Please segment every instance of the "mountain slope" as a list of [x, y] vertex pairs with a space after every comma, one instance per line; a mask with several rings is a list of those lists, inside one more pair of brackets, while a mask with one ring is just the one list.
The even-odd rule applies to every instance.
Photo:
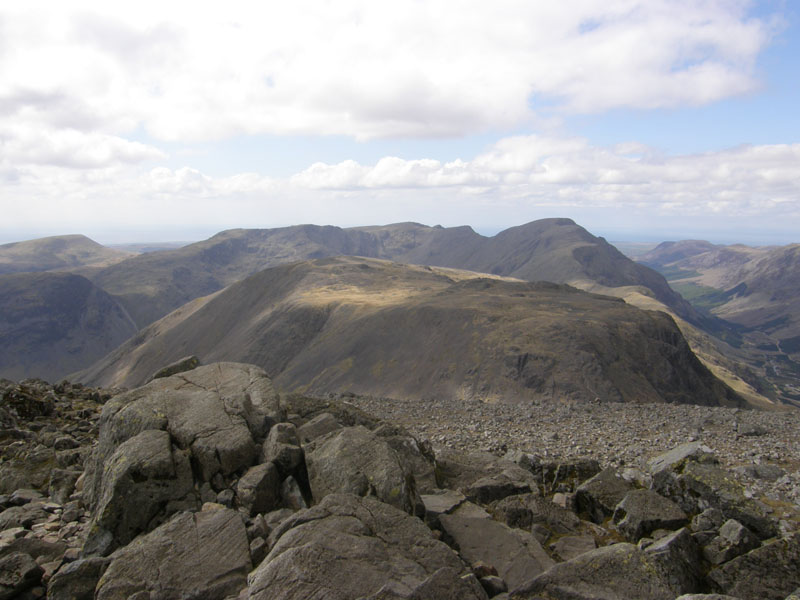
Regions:
[[628, 259], [613, 247], [567, 219], [546, 219], [510, 229], [490, 238], [479, 235], [468, 227], [445, 228], [406, 223], [385, 226], [345, 229], [307, 225], [265, 230], [233, 230], [222, 232], [207, 240], [172, 251], [158, 252], [134, 257], [103, 270], [92, 277], [94, 282], [121, 300], [139, 326], [145, 326], [192, 299], [209, 294], [267, 267], [296, 261], [330, 256], [351, 255], [386, 259], [404, 263], [442, 266], [505, 275], [533, 281], [540, 280], [574, 284], [599, 283], [606, 286], [638, 286], [689, 321], [703, 320], [682, 298], [671, 290], [662, 276]]
[[36, 377], [54, 381], [101, 358], [135, 333], [138, 329], [119, 303], [84, 277], [66, 273], [20, 273], [0, 276], [0, 376], [14, 380]]
[[405, 265], [373, 259], [344, 257], [313, 260], [264, 270], [207, 298], [199, 299], [152, 325], [88, 370], [74, 376], [84, 383], [136, 386], [162, 365], [188, 354], [196, 354], [204, 362], [226, 360], [253, 363], [263, 367], [281, 389], [308, 393], [349, 392], [365, 395], [428, 399], [440, 396], [515, 401], [538, 399], [569, 401], [686, 402], [714, 405], [742, 405], [742, 400], [712, 376], [693, 355], [671, 318], [662, 313], [642, 311], [614, 298], [589, 294], [564, 285], [515, 281], [455, 270]]
[[86, 267], [105, 267], [130, 257], [131, 253], [107, 248], [82, 235], [63, 235], [0, 245], [0, 274], [75, 269]]

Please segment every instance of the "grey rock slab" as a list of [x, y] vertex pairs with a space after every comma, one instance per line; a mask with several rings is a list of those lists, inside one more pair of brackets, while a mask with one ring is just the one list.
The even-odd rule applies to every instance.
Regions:
[[238, 499], [239, 506], [245, 509], [250, 516], [262, 513], [267, 513], [281, 506], [281, 492], [280, 488], [281, 482], [279, 471], [275, 463], [269, 462], [250, 467], [239, 480], [236, 487], [236, 495]]
[[262, 447], [262, 456], [263, 462], [274, 462], [283, 477], [293, 474], [304, 463], [304, 455], [300, 443], [296, 427], [291, 423], [277, 423], [272, 426]]
[[211, 600], [237, 594], [246, 584], [247, 573], [252, 569], [249, 544], [243, 520], [239, 512], [224, 508], [193, 513], [181, 512], [153, 531], [137, 538], [127, 546], [116, 551], [96, 587], [96, 600], [125, 600], [135, 594], [146, 593], [152, 598], [167, 600], [190, 598], [198, 600]]
[[616, 527], [629, 541], [634, 542], [658, 529], [677, 529], [688, 524], [688, 518], [685, 512], [675, 503], [651, 490], [637, 489], [628, 492], [619, 504], [614, 508], [613, 521]]
[[331, 413], [325, 412], [316, 416], [309, 421], [297, 428], [298, 437], [302, 444], [308, 443], [320, 437], [343, 427], [343, 425]]
[[663, 572], [662, 565], [649, 554], [628, 543], [620, 543], [599, 548], [583, 554], [571, 560], [557, 564], [544, 573], [511, 591], [511, 599], [519, 600], [673, 600], [681, 594], [693, 591], [676, 588], [668, 573]]
[[726, 595], [718, 594], [683, 594], [675, 600], [741, 600], [741, 599]]
[[503, 578], [512, 589], [536, 575], [545, 571], [555, 563], [531, 534], [518, 529], [512, 529], [495, 520], [463, 517], [456, 515], [441, 515], [439, 518], [444, 535], [443, 539], [452, 545], [464, 560], [470, 564], [482, 562], [492, 566], [496, 569], [499, 576]]
[[680, 470], [686, 462], [691, 461], [716, 463], [717, 460], [711, 449], [700, 441], [696, 441], [683, 444], [667, 452], [652, 458], [647, 462], [647, 468], [651, 475], [655, 475], [663, 471], [670, 470]]
[[287, 600], [372, 598], [433, 600], [438, 599], [485, 599], [485, 593], [472, 575], [466, 571], [460, 559], [447, 545], [434, 539], [431, 531], [419, 520], [394, 507], [371, 498], [364, 498], [348, 494], [329, 494], [315, 507], [300, 511], [282, 522], [270, 535], [270, 552], [264, 560], [249, 576], [249, 597], [253, 600]]
[[719, 528], [719, 535], [712, 539], [710, 543], [703, 548], [703, 555], [710, 564], [719, 565], [760, 546], [760, 541], [755, 535], [737, 521], [730, 519]]
[[700, 591], [703, 586], [703, 574], [701, 570], [701, 557], [700, 550], [691, 534], [687, 528], [683, 528], [659, 538], [644, 550], [659, 567], [659, 571], [671, 587], [685, 593]]
[[782, 600], [789, 594], [800, 586], [800, 532], [764, 545], [732, 560], [711, 571], [707, 576], [720, 592], [747, 600]]
[[597, 548], [597, 544], [593, 536], [589, 535], [567, 535], [560, 538], [550, 546], [551, 551], [560, 561], [564, 561], [572, 559], [580, 555], [593, 550]]
[[424, 515], [424, 508], [417, 492], [414, 477], [403, 466], [397, 454], [387, 442], [363, 426], [359, 425], [335, 431], [304, 446], [310, 487], [314, 500], [318, 502], [330, 493], [347, 493], [359, 496], [372, 496], [411, 514], [418, 513]]
[[55, 573], [48, 583], [47, 600], [93, 600], [96, 586], [111, 560], [109, 557], [92, 557], [79, 559], [65, 565]]
[[195, 355], [184, 357], [158, 370], [150, 377], [149, 381], [156, 379], [167, 377], [195, 369], [200, 365], [200, 359], [196, 356]]
[[484, 504], [498, 500], [507, 496], [538, 491], [536, 479], [529, 471], [511, 462], [488, 453], [478, 452], [467, 454], [446, 450], [436, 455], [436, 465], [440, 486], [460, 491], [471, 501]]
[[786, 597], [785, 600], [800, 600], [800, 587]]
[[613, 468], [609, 468], [602, 471], [579, 486], [576, 491], [576, 504], [579, 512], [588, 514], [589, 518], [597, 523], [601, 523], [614, 513], [615, 508], [635, 486], [626, 480]]
[[465, 496], [459, 492], [451, 490], [443, 490], [439, 493], [427, 494], [421, 494], [421, 499], [425, 508], [425, 520], [428, 525], [434, 528], [438, 528], [439, 524], [439, 516], [443, 514], [449, 514], [466, 500]]
[[192, 473], [188, 458], [181, 451], [173, 451], [168, 432], [159, 430], [146, 430], [121, 444], [104, 465], [102, 482], [84, 548], [84, 555], [107, 555], [116, 548], [126, 544], [139, 534], [150, 530], [156, 522], [168, 516], [171, 508], [170, 504], [192, 496], [193, 488]]
[[385, 422], [374, 430], [375, 435], [385, 440], [394, 451], [406, 471], [413, 474], [418, 492], [423, 493], [432, 493], [439, 489], [436, 478], [435, 459], [433, 451], [429, 443], [422, 443], [402, 428]]

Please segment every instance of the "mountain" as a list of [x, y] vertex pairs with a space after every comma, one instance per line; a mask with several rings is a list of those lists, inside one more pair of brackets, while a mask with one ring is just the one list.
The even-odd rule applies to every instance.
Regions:
[[670, 280], [671, 286], [692, 301], [698, 309], [723, 319], [735, 326], [740, 340], [737, 351], [741, 360], [765, 379], [774, 389], [774, 395], [800, 403], [800, 244], [781, 247], [750, 247], [742, 245], [725, 246], [693, 241], [664, 243], [640, 259], [663, 273]]
[[101, 358], [135, 333], [137, 328], [124, 309], [116, 300], [82, 276], [66, 273], [20, 273], [0, 275], [0, 377], [16, 380], [33, 377], [54, 381]]
[[489, 238], [479, 235], [468, 227], [443, 228], [410, 223], [346, 229], [329, 226], [304, 225], [275, 229], [241, 229], [224, 231], [207, 240], [178, 249], [136, 256], [92, 274], [92, 281], [120, 299], [140, 328], [145, 326], [192, 299], [212, 293], [267, 267], [303, 260], [342, 255], [356, 255], [412, 264], [431, 265], [472, 270], [534, 281], [543, 280], [581, 286], [600, 285], [608, 287], [636, 286], [645, 294], [654, 297], [678, 315], [690, 322], [699, 322], [703, 318], [671, 288], [660, 274], [630, 260], [601, 238], [595, 237], [569, 219], [545, 219], [509, 229]]
[[65, 235], [31, 240], [0, 245], [0, 274], [60, 270], [72, 270], [85, 267], [105, 267], [130, 257], [131, 253], [105, 247], [82, 235]]
[[191, 353], [205, 362], [240, 361], [262, 366], [282, 390], [321, 394], [332, 392], [415, 399], [478, 397], [487, 401], [561, 400], [570, 401], [681, 402], [711, 405], [742, 405], [744, 401], [718, 380], [697, 360], [671, 318], [663, 313], [640, 310], [614, 298], [590, 294], [565, 285], [521, 281], [450, 269], [406, 265], [368, 258], [340, 257], [312, 260], [266, 269], [211, 296], [194, 301], [148, 327], [95, 365], [73, 377], [88, 384], [136, 386], [160, 367]]

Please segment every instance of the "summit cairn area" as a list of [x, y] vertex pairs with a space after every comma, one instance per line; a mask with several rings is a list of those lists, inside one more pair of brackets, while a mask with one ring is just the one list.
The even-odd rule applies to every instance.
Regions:
[[[441, 416], [434, 430], [422, 431], [412, 418], [381, 420], [355, 404], [381, 405], [377, 399], [279, 396], [261, 368], [241, 363], [215, 363], [162, 378], [130, 391], [89, 389], [64, 383], [52, 387], [42, 382], [0, 383], [0, 473], [0, 599], [179, 599], [397, 599], [682, 600], [708, 598], [789, 600], [800, 594], [800, 509], [787, 486], [796, 485], [798, 464], [767, 460], [737, 466], [728, 450], [717, 453], [715, 424], [700, 426], [693, 441], [685, 439], [665, 449], [654, 444], [634, 462], [621, 449], [628, 441], [621, 427], [617, 461], [601, 453], [570, 454], [558, 443], [518, 444], [496, 432], [476, 443], [453, 436], [464, 415]], [[757, 435], [739, 435], [742, 452], [755, 452], [798, 425], [796, 415], [786, 413], [783, 429], [768, 429]], [[659, 410], [707, 410], [712, 415], [732, 414], [745, 432], [754, 416], [736, 409], [659, 406]], [[562, 414], [562, 438], [587, 415], [573, 409]], [[676, 417], [661, 433], [665, 442], [685, 424]], [[614, 407], [601, 406], [592, 415], [600, 423]], [[397, 403], [383, 400], [383, 414], [398, 410]]]

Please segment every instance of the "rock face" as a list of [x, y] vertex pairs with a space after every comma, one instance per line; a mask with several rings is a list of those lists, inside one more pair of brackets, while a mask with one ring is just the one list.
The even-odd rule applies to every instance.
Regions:
[[237, 511], [222, 508], [194, 513], [185, 512], [175, 515], [171, 520], [145, 535], [139, 537], [110, 556], [110, 563], [97, 584], [95, 596], [96, 600], [123, 600], [144, 591], [152, 598], [173, 599], [190, 598], [205, 599], [221, 598], [236, 594], [246, 586], [247, 575], [252, 568], [249, 545], [243, 519]]
[[[277, 397], [263, 371], [248, 365], [220, 363], [156, 380], [141, 388], [116, 395], [103, 406], [98, 439], [83, 473], [79, 462], [49, 470], [49, 479], [37, 489], [18, 489], [0, 497], [0, 594], [10, 598], [63, 600], [145, 598], [222, 600], [234, 598], [408, 600], [508, 599], [569, 600], [662, 599], [716, 591], [740, 600], [785, 597], [799, 586], [800, 511], [777, 507], [753, 521], [781, 535], [764, 541], [734, 516], [755, 508], [737, 496], [717, 458], [708, 449], [681, 447], [651, 461], [652, 473], [607, 467], [582, 458], [544, 460], [528, 450], [509, 451], [504, 459], [489, 453], [436, 452], [396, 424], [380, 421], [347, 402], [298, 396]], [[23, 434], [0, 447], [3, 451], [51, 437], [57, 452], [76, 452], [84, 439], [66, 418], [58, 427], [51, 419], [68, 406], [61, 398], [50, 402], [19, 390], [2, 419]], [[699, 477], [698, 467], [713, 469], [714, 476], [682, 488], [683, 476]]]
[[467, 573], [457, 555], [444, 544], [434, 539], [429, 529], [420, 521], [391, 506], [373, 499], [337, 493], [326, 496], [318, 506], [300, 512], [283, 523], [272, 535], [273, 544], [270, 552], [261, 564], [249, 577], [249, 597], [254, 600], [304, 600], [310, 598], [413, 598], [421, 600], [452, 599], [478, 599], [486, 597], [476, 579]]
[[0, 377], [16, 380], [35, 377], [58, 381], [68, 374], [87, 367], [107, 354], [135, 334], [138, 329], [126, 311], [117, 300], [82, 276], [66, 273], [21, 273], [0, 276]]
[[311, 490], [316, 499], [321, 499], [332, 493], [347, 493], [359, 496], [374, 496], [378, 499], [411, 514], [415, 513], [422, 504], [412, 474], [406, 471], [398, 457], [387, 442], [362, 426], [354, 426], [331, 433], [305, 446], [305, 456]]
[[226, 486], [226, 478], [242, 473], [254, 463], [271, 424], [279, 420], [282, 410], [270, 381], [260, 369], [250, 366], [227, 363], [220, 363], [154, 381], [147, 385], [116, 397], [105, 405], [100, 423], [100, 440], [87, 469], [87, 501], [95, 511], [85, 551], [104, 555], [127, 543], [136, 535], [150, 530], [162, 520], [178, 510], [199, 507], [200, 499], [194, 488], [194, 482], [214, 482], [221, 492]]

